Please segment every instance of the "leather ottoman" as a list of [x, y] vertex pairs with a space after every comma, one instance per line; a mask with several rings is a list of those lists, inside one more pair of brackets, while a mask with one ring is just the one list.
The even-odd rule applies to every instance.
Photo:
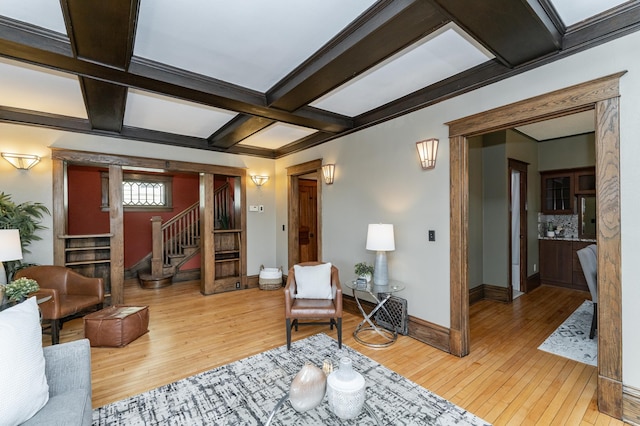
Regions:
[[149, 319], [148, 306], [136, 306], [114, 305], [93, 313], [89, 314], [84, 317], [84, 329], [85, 337], [88, 338], [92, 347], [121, 347], [125, 346], [147, 332]]

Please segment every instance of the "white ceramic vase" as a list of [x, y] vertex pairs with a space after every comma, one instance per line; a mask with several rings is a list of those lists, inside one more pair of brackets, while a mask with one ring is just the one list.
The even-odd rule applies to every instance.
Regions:
[[327, 397], [330, 408], [335, 415], [341, 419], [352, 419], [358, 416], [361, 411], [365, 401], [365, 381], [363, 376], [352, 368], [352, 360], [346, 356], [340, 360], [339, 368], [327, 377]]
[[293, 408], [299, 412], [304, 412], [318, 406], [322, 401], [326, 392], [326, 385], [327, 377], [322, 370], [311, 363], [307, 362], [296, 375], [291, 383], [289, 395], [290, 402]]

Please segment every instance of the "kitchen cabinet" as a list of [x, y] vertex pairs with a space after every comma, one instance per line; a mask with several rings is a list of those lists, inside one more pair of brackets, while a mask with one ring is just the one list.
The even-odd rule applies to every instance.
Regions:
[[542, 284], [552, 285], [586, 291], [588, 291], [588, 287], [581, 268], [577, 255], [577, 251], [593, 243], [588, 241], [583, 241], [552, 239], [540, 239], [539, 244], [540, 280]]
[[576, 214], [576, 196], [581, 195], [594, 195], [596, 191], [595, 184], [595, 167], [589, 167], [585, 168], [581, 168], [549, 171], [541, 172], [541, 209], [543, 214]]

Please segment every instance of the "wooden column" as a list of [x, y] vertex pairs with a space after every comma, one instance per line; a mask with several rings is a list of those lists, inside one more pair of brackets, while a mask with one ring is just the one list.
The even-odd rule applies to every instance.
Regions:
[[468, 149], [466, 138], [462, 136], [456, 136], [449, 139], [450, 147], [450, 278], [451, 285], [450, 301], [451, 307], [450, 320], [449, 352], [454, 355], [461, 356], [468, 356], [470, 343], [469, 328], [468, 260], [468, 158]]
[[619, 97], [596, 102], [596, 160], [597, 188], [596, 199], [598, 224], [597, 231], [598, 261], [598, 407], [601, 412], [616, 418], [622, 418], [623, 387], [622, 382], [622, 300], [620, 268], [621, 262], [620, 205]]
[[201, 293], [205, 295], [213, 294], [215, 291], [215, 261], [214, 226], [213, 204], [214, 202], [214, 175], [210, 173], [203, 173], [200, 177], [200, 215], [201, 237]]
[[65, 239], [58, 236], [67, 234], [67, 192], [65, 176], [66, 174], [66, 164], [63, 160], [52, 158], [53, 200], [52, 210], [53, 228], [53, 243], [54, 265], [65, 266], [66, 259], [65, 246]]
[[109, 205], [110, 231], [112, 235], [110, 239], [111, 251], [111, 304], [124, 304], [124, 237], [123, 214], [123, 193], [122, 189], [123, 179], [123, 173], [121, 165], [109, 165]]
[[152, 228], [152, 247], [151, 270], [151, 275], [156, 278], [163, 276], [163, 248], [162, 225], [162, 218], [159, 216], [154, 216], [151, 218]]

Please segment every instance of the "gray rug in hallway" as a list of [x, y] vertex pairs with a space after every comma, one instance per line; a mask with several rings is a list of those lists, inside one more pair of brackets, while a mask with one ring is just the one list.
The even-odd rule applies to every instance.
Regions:
[[368, 408], [352, 421], [341, 421], [330, 412], [326, 399], [317, 407], [304, 413], [296, 413], [288, 401], [278, 410], [271, 424], [276, 425], [449, 425], [487, 425], [483, 420], [414, 383], [345, 345], [339, 351], [336, 341], [324, 334], [318, 334], [292, 343], [292, 351], [286, 351], [286, 345], [217, 368], [96, 409], [93, 413], [93, 425], [261, 425], [265, 423], [276, 404], [288, 391], [292, 379], [307, 360], [320, 367], [327, 358], [337, 367], [340, 357], [349, 356], [353, 361], [354, 368], [364, 376], [367, 384], [366, 401]]
[[548, 337], [538, 349], [590, 365], [597, 366], [597, 333], [593, 340], [589, 338], [591, 323], [593, 315], [593, 303], [589, 300], [585, 300], [583, 304]]

